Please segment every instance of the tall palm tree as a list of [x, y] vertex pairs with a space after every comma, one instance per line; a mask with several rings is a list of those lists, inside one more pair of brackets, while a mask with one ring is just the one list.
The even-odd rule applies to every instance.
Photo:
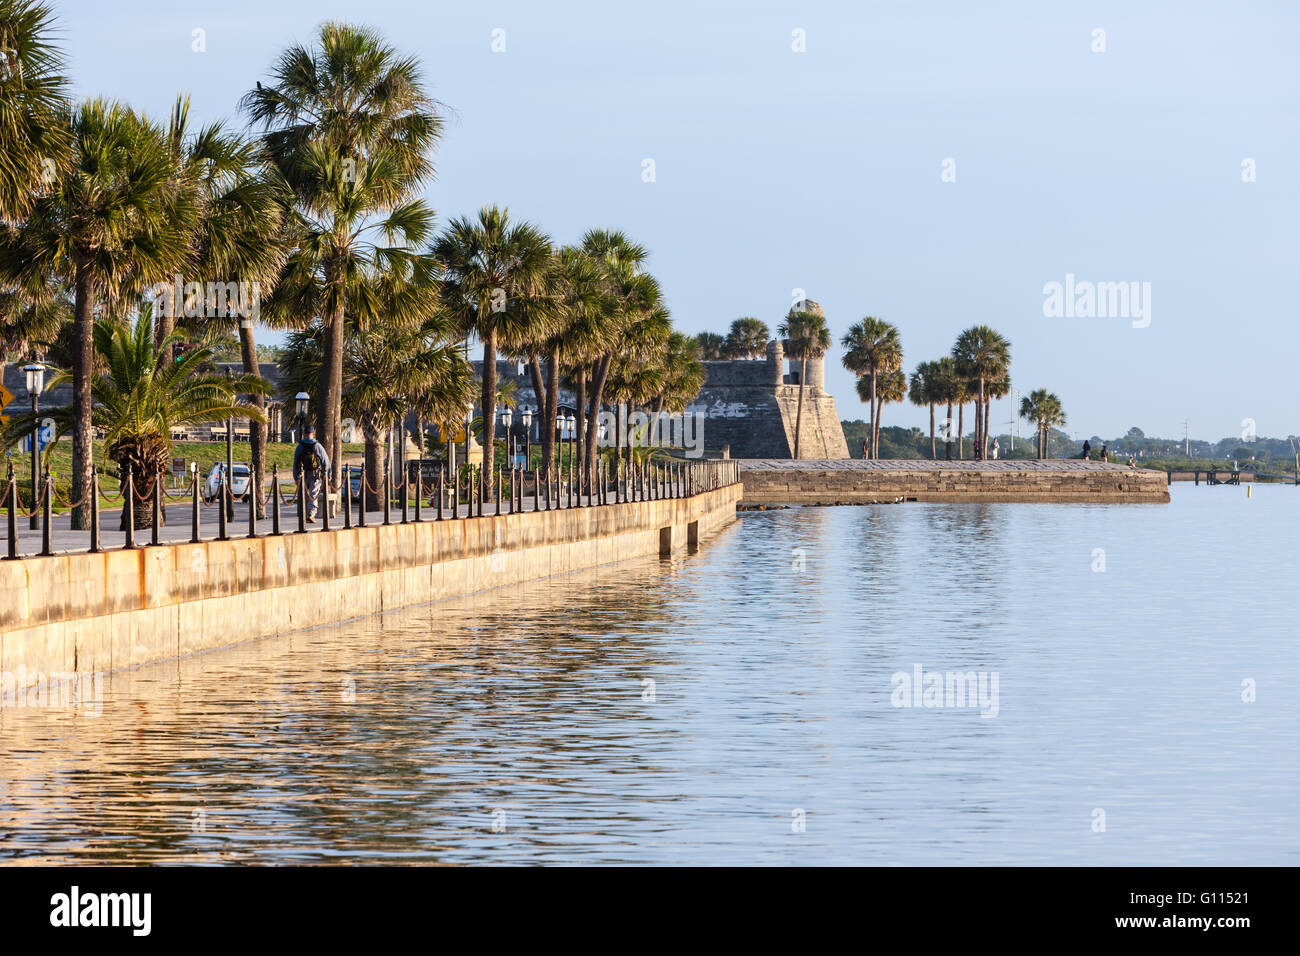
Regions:
[[[189, 97], [179, 97], [173, 110], [167, 138], [181, 175], [194, 181], [200, 207], [193, 244], [194, 252], [188, 277], [220, 290], [235, 282], [244, 292], [237, 297], [220, 295], [215, 303], [207, 300], [199, 324], [225, 329], [236, 326], [245, 375], [260, 374], [254, 330], [260, 315], [261, 290], [269, 294], [289, 252], [284, 210], [289, 197], [282, 180], [267, 167], [263, 145], [227, 131], [219, 122], [193, 131], [189, 127]], [[252, 487], [260, 489], [265, 486], [266, 428], [262, 420], [250, 421]], [[183, 317], [174, 293], [159, 298], [166, 306], [156, 318], [155, 337], [159, 343], [168, 340], [176, 321]], [[172, 346], [158, 349], [160, 365], [172, 361]], [[264, 517], [264, 504], [261, 495], [252, 495], [258, 517]], [[265, 411], [265, 398], [260, 392], [250, 396], [254, 405]]]
[[742, 317], [733, 321], [725, 341], [724, 350], [726, 357], [734, 359], [744, 359], [749, 360], [765, 357], [766, 346], [770, 336], [769, 330], [766, 324], [754, 317]]
[[432, 231], [433, 213], [419, 195], [433, 173], [432, 154], [441, 138], [443, 123], [438, 104], [427, 95], [419, 61], [396, 51], [377, 30], [327, 21], [310, 45], [295, 44], [283, 51], [271, 69], [271, 78], [243, 96], [242, 105], [252, 124], [262, 127], [267, 154], [293, 196], [289, 214], [296, 245], [286, 268], [286, 277], [301, 289], [315, 281], [323, 288], [319, 312], [300, 314], [300, 321], [319, 314], [325, 334], [318, 405], [323, 442], [332, 457], [332, 481], [337, 484], [340, 474], [340, 426], [348, 285], [354, 272], [378, 265], [387, 268], [415, 256]]
[[1002, 374], [990, 379], [986, 384], [986, 390], [983, 417], [985, 423], [984, 452], [986, 457], [990, 450], [991, 436], [990, 427], [991, 401], [1005, 397], [1011, 392], [1011, 382], [1008, 370], [1004, 370]]
[[1010, 363], [1010, 345], [1002, 335], [987, 325], [977, 325], [964, 330], [958, 337], [953, 349], [953, 356], [956, 361], [959, 373], [976, 385], [977, 389], [973, 397], [976, 401], [975, 458], [981, 461], [985, 456], [984, 440], [988, 424], [983, 420], [986, 403], [986, 385], [988, 381], [1006, 374]]
[[25, 218], [39, 195], [66, 170], [69, 161], [70, 131], [65, 118], [69, 80], [63, 73], [64, 61], [61, 51], [50, 42], [55, 25], [50, 5], [32, 0], [0, 0], [0, 223], [13, 224]]
[[96, 99], [80, 105], [65, 118], [72, 138], [71, 166], [33, 202], [23, 229], [0, 234], [0, 273], [32, 294], [39, 294], [53, 278], [73, 289], [73, 433], [72, 494], [79, 507], [73, 509], [72, 528], [84, 530], [89, 520], [88, 492], [92, 476], [92, 392], [95, 309], [122, 303], [155, 283], [165, 281], [188, 260], [198, 204], [193, 189], [177, 177], [163, 129], [122, 104]]
[[929, 363], [930, 369], [930, 378], [937, 404], [946, 404], [946, 414], [944, 431], [945, 443], [945, 460], [952, 460], [953, 406], [961, 396], [961, 391], [954, 361], [950, 356], [944, 356]]
[[550, 239], [533, 224], [510, 222], [507, 210], [486, 205], [474, 220], [457, 217], [434, 243], [433, 254], [443, 273], [440, 304], [465, 335], [474, 334], [483, 343], [481, 407], [484, 418], [483, 476], [490, 476], [493, 468], [495, 426], [496, 364], [498, 349], [514, 350], [535, 336], [539, 325], [551, 321], [547, 301], [553, 290], [554, 274]]
[[591, 358], [590, 394], [587, 399], [587, 428], [584, 442], [588, 475], [595, 472], [597, 452], [598, 415], [606, 401], [606, 389], [616, 358], [624, 362], [643, 356], [666, 337], [667, 331], [660, 328], [669, 325], [660, 284], [643, 267], [648, 254], [644, 246], [633, 242], [621, 232], [593, 228], [584, 234], [581, 244], [583, 251], [598, 263], [602, 274], [602, 285], [606, 301], [603, 310], [608, 333]]
[[903, 354], [899, 332], [894, 325], [876, 317], [867, 316], [862, 321], [851, 326], [840, 342], [847, 351], [842, 359], [844, 367], [861, 378], [865, 376], [869, 381], [868, 400], [873, 411], [871, 426], [870, 458], [878, 458], [879, 434], [879, 423], [874, 417], [874, 410], [878, 407], [876, 397], [880, 376], [898, 371], [902, 367]]
[[700, 350], [701, 360], [710, 361], [722, 360], [730, 357], [727, 339], [718, 333], [710, 332], [701, 332], [694, 337]]
[[[778, 328], [778, 334], [785, 339], [784, 349], [787, 356], [801, 359], [801, 371], [797, 405], [794, 453], [794, 459], [801, 459], [801, 439], [802, 411], [806, 389], [807, 367], [810, 358], [820, 358], [831, 348], [832, 340], [824, 314], [818, 306], [805, 299], [790, 310], [785, 320]], [[817, 311], [810, 311], [813, 306]]]
[[909, 380], [908, 397], [912, 404], [918, 406], [929, 406], [931, 460], [936, 460], [937, 454], [935, 420], [935, 405], [945, 399], [938, 380], [939, 373], [935, 363], [927, 361], [919, 363]]

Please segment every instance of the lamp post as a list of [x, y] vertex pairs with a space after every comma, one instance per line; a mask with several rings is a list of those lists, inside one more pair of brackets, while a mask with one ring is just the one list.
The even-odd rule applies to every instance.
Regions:
[[302, 438], [310, 397], [305, 391], [300, 391], [295, 396], [295, 408], [297, 424], [295, 437], [298, 441]]
[[[465, 426], [465, 452], [464, 465], [470, 465], [470, 429], [474, 407], [472, 402], [467, 404], [464, 422]], [[472, 488], [473, 473], [471, 469], [467, 477], [467, 499], [470, 504], [471, 510], [473, 501]]]
[[531, 466], [531, 428], [533, 417], [533, 412], [529, 406], [524, 406], [522, 413], [522, 423], [525, 430], [526, 447], [525, 462], [525, 471]]
[[[226, 467], [225, 476], [228, 493], [223, 504], [227, 511], [227, 520], [234, 520], [233, 489], [233, 415], [226, 418]], [[228, 365], [225, 369], [225, 376], [228, 383], [233, 379], [233, 369]]]
[[508, 464], [512, 471], [514, 467], [514, 442], [512, 432], [513, 412], [508, 406], [503, 409], [501, 416], [501, 421], [506, 434], [507, 440]]
[[566, 420], [566, 424], [568, 435], [570, 464], [573, 465], [576, 454], [576, 418], [572, 413], [568, 413]]
[[37, 502], [38, 498], [38, 482], [39, 432], [40, 424], [38, 416], [39, 408], [39, 397], [43, 390], [44, 366], [38, 363], [33, 363], [24, 367], [26, 378], [26, 387], [30, 396], [33, 416], [33, 428], [31, 442], [31, 481], [33, 514], [30, 519], [30, 528], [35, 531], [39, 526]]

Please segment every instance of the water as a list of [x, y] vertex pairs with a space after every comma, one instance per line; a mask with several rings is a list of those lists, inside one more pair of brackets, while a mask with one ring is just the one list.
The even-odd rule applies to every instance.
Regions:
[[[0, 714], [0, 861], [117, 863], [414, 863], [979, 864], [1299, 864], [1300, 723], [1295, 534], [1300, 488], [1210, 488], [1179, 485], [1170, 506], [924, 505], [797, 509], [747, 514], [689, 557], [638, 562], [239, 647], [110, 676], [98, 718], [56, 709]], [[982, 717], [978, 707], [892, 707], [894, 673], [926, 670], [997, 674], [997, 716]], [[1246, 679], [1255, 681], [1256, 702], [1242, 701]]]

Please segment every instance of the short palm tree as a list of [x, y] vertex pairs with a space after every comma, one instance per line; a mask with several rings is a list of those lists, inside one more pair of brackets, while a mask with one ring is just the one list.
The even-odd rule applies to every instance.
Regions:
[[883, 375], [893, 373], [901, 368], [903, 359], [901, 340], [897, 327], [877, 317], [869, 316], [850, 327], [841, 342], [846, 351], [842, 361], [846, 369], [867, 380], [866, 399], [874, 412], [871, 423], [870, 458], [878, 458], [879, 434], [879, 423], [873, 416], [877, 406], [878, 379]]
[[553, 291], [554, 267], [550, 240], [538, 227], [526, 222], [512, 223], [505, 209], [487, 205], [475, 219], [456, 218], [433, 244], [433, 255], [442, 271], [441, 307], [464, 335], [475, 334], [483, 346], [480, 404], [485, 420], [485, 440], [483, 444], [482, 475], [491, 476], [493, 468], [495, 427], [496, 365], [498, 350], [514, 350], [537, 336], [538, 328], [552, 321], [546, 302]]
[[699, 348], [702, 360], [707, 361], [723, 360], [729, 357], [729, 351], [726, 338], [718, 333], [710, 332], [701, 332], [694, 337]]
[[732, 322], [723, 348], [727, 358], [751, 360], [764, 357], [770, 334], [766, 324], [754, 317], [741, 317]]
[[14, 223], [24, 219], [39, 196], [66, 168], [69, 158], [69, 129], [65, 119], [69, 82], [64, 72], [64, 56], [50, 41], [55, 25], [50, 5], [32, 0], [0, 0], [0, 222]]
[[71, 316], [71, 305], [57, 288], [52, 294], [34, 297], [21, 290], [0, 291], [0, 382], [2, 382], [9, 357], [13, 354], [34, 356], [55, 340], [61, 328]]
[[801, 360], [801, 371], [797, 407], [793, 458], [801, 459], [802, 413], [806, 388], [808, 359], [822, 357], [831, 348], [832, 340], [825, 317], [820, 308], [815, 312], [799, 308], [809, 304], [805, 301], [794, 306], [778, 329], [778, 333], [785, 341], [784, 348], [787, 355]]
[[1050, 457], [1048, 446], [1051, 427], [1064, 427], [1067, 421], [1060, 398], [1044, 389], [1037, 389], [1022, 399], [1019, 412], [1021, 417], [1036, 423], [1038, 440], [1037, 457], [1041, 459]]
[[0, 234], [0, 273], [30, 294], [41, 294], [53, 279], [71, 288], [73, 301], [72, 406], [74, 417], [72, 479], [73, 529], [83, 529], [89, 525], [89, 492], [93, 465], [91, 388], [94, 357], [94, 315], [96, 308], [122, 303], [155, 283], [166, 281], [188, 261], [198, 204], [193, 190], [177, 177], [164, 130], [124, 105], [95, 98], [81, 105], [64, 118], [71, 132], [72, 152], [69, 168], [34, 201], [22, 230]]
[[986, 387], [989, 381], [1007, 374], [1010, 362], [1010, 345], [1002, 335], [987, 325], [977, 325], [964, 330], [958, 337], [953, 349], [953, 354], [959, 373], [977, 387], [972, 397], [976, 403], [975, 444], [975, 456], [978, 461], [985, 457], [985, 438], [988, 426], [985, 421]]
[[[123, 483], [129, 474], [135, 495], [131, 503], [124, 502], [123, 529], [127, 504], [133, 508], [135, 528], [152, 528], [153, 491], [156, 476], [170, 465], [172, 428], [216, 422], [233, 417], [258, 418], [260, 410], [239, 398], [239, 394], [265, 391], [263, 379], [247, 376], [226, 377], [210, 371], [215, 354], [210, 345], [199, 345], [176, 360], [159, 368], [150, 311], [147, 307], [133, 325], [102, 320], [94, 326], [94, 346], [106, 369], [91, 381], [94, 402], [92, 424], [104, 433], [106, 456], [117, 464]], [[76, 429], [75, 407], [67, 406], [39, 413], [54, 419], [58, 437]], [[23, 434], [32, 427], [31, 412], [13, 419], [7, 431], [10, 436]], [[52, 389], [72, 379], [71, 372], [57, 373], [48, 384]], [[176, 335], [165, 345], [175, 344]]]
[[[311, 293], [320, 311], [297, 313], [298, 323], [320, 315], [325, 334], [317, 405], [323, 441], [332, 458], [332, 481], [337, 484], [341, 471], [339, 448], [348, 287], [357, 271], [388, 270], [413, 257], [432, 233], [433, 214], [420, 195], [433, 173], [432, 154], [441, 138], [443, 123], [438, 104], [427, 95], [418, 61], [397, 51], [374, 29], [327, 21], [310, 45], [295, 44], [283, 51], [271, 69], [271, 78], [246, 94], [241, 103], [252, 124], [261, 127], [269, 159], [293, 196], [288, 219], [294, 245], [284, 277], [294, 288], [320, 287]], [[288, 321], [291, 309], [281, 310], [282, 321]]]

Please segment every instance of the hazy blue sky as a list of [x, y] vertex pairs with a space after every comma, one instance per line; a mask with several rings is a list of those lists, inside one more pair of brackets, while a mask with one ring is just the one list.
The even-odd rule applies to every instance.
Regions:
[[[649, 246], [677, 324], [686, 331], [723, 330], [735, 316], [756, 315], [776, 327], [799, 288], [824, 306], [835, 338], [863, 315], [881, 315], [901, 328], [908, 368], [944, 353], [963, 326], [987, 321], [1011, 338], [1016, 388], [1050, 387], [1064, 399], [1073, 433], [1111, 437], [1135, 424], [1156, 433], [1217, 438], [1237, 433], [1248, 416], [1266, 437], [1300, 432], [1296, 378], [1300, 339], [1294, 295], [1300, 214], [1300, 6], [1293, 2], [986, 2], [903, 0], [849, 3], [465, 3], [311, 0], [176, 2], [157, 0], [55, 0], [78, 91], [121, 97], [162, 117], [179, 89], [192, 93], [198, 118], [236, 117], [236, 102], [291, 40], [308, 41], [320, 21], [341, 18], [374, 25], [424, 61], [432, 93], [454, 110], [428, 195], [442, 222], [495, 201], [569, 242], [590, 226], [620, 227]], [[1128, 318], [1045, 318], [1043, 286], [1069, 273], [1081, 280], [1151, 282], [1150, 326], [1136, 329]], [[866, 417], [836, 351], [828, 361], [828, 381], [844, 418]], [[884, 424], [925, 424], [926, 411], [891, 405]], [[506, 53], [492, 53], [492, 30], [505, 30]], [[1255, 160], [1257, 182], [1241, 181], [1245, 158]], [[193, 53], [193, 30], [205, 30], [206, 53]], [[642, 182], [645, 158], [655, 160], [656, 182]], [[940, 181], [947, 158], [955, 160], [956, 182]], [[1092, 53], [1096, 28], [1104, 29], [1106, 52]], [[805, 31], [806, 53], [792, 50], [794, 30]], [[995, 405], [995, 424], [1008, 418], [1010, 404]]]

